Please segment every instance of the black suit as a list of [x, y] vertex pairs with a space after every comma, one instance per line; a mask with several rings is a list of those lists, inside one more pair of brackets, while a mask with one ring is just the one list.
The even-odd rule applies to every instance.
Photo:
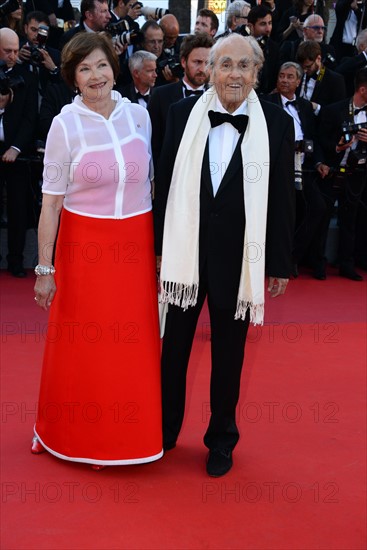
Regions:
[[[34, 73], [38, 81], [38, 85], [39, 93], [43, 96], [49, 83], [56, 83], [60, 82], [60, 73], [58, 70], [55, 74], [51, 74], [49, 70], [41, 63], [35, 65], [30, 62], [24, 61], [23, 60], [22, 65], [30, 72]], [[47, 52], [50, 56], [57, 68], [61, 67], [60, 66], [61, 60], [61, 56], [60, 51], [47, 45], [45, 48]], [[21, 47], [30, 44], [26, 43], [21, 44], [20, 48]]]
[[154, 162], [154, 165], [157, 166], [164, 138], [167, 120], [168, 112], [171, 105], [184, 98], [182, 82], [180, 80], [179, 82], [165, 85], [154, 89], [152, 92], [152, 96], [148, 108], [152, 124], [152, 150]]
[[[355, 47], [351, 44], [344, 43], [343, 38], [344, 28], [350, 12], [353, 0], [338, 0], [335, 5], [336, 23], [330, 42], [335, 48], [338, 61], [345, 56], [353, 56], [355, 52]], [[357, 18], [357, 35], [359, 31], [358, 29], [362, 29], [366, 28], [367, 22], [367, 10], [364, 11], [363, 20], [361, 22], [363, 10], [359, 6], [354, 12]]]
[[328, 105], [344, 99], [346, 95], [345, 85], [343, 77], [335, 72], [325, 67], [325, 73], [321, 80], [317, 80], [311, 97], [311, 101], [322, 106]]
[[[323, 161], [323, 156], [317, 135], [315, 125], [315, 119], [310, 101], [298, 97], [296, 107], [299, 117], [303, 134], [303, 139], [312, 140], [314, 150], [312, 154], [306, 154], [304, 162], [302, 166], [303, 178], [303, 189], [296, 192], [297, 212], [295, 237], [294, 242], [293, 255], [294, 263], [297, 264], [307, 257], [313, 265], [315, 269], [323, 264], [324, 250], [319, 241], [318, 236], [320, 232], [320, 228], [323, 228], [328, 216], [328, 209], [318, 184], [318, 175], [315, 169], [316, 164]], [[265, 100], [277, 104], [283, 108], [280, 94], [275, 93], [264, 97]]]
[[[0, 158], [12, 145], [20, 150], [23, 155], [27, 155], [34, 144], [38, 111], [38, 98], [37, 83], [34, 75], [17, 64], [11, 71], [13, 76], [22, 76], [25, 84], [15, 90], [13, 100], [5, 109], [3, 116], [3, 127], [5, 141], [0, 142]], [[29, 170], [25, 163], [18, 160], [11, 163], [1, 163], [1, 187], [6, 183], [7, 193], [8, 240], [8, 267], [15, 271], [22, 267], [23, 255], [27, 225], [27, 220], [30, 190]]]
[[[135, 103], [139, 103], [139, 98], [138, 98], [134, 83], [133, 82], [129, 84], [121, 87], [116, 86], [116, 90], [120, 92], [122, 96], [128, 98], [131, 102]], [[151, 89], [148, 95], [148, 102], [146, 102], [145, 106], [149, 105], [152, 90]]]
[[[176, 306], [169, 306], [166, 324], [162, 355], [163, 429], [165, 445], [175, 443], [182, 424], [185, 402], [186, 373], [193, 339], [199, 314], [207, 295], [211, 322], [212, 369], [211, 380], [211, 419], [204, 441], [208, 448], [234, 448], [239, 437], [235, 419], [235, 410], [238, 398], [248, 321], [234, 320], [243, 253], [245, 219], [242, 166], [240, 148], [241, 136], [218, 191], [214, 197], [210, 174], [208, 144], [205, 151], [201, 173], [199, 251], [199, 292], [197, 305], [185, 311]], [[270, 145], [270, 173], [266, 263], [270, 275], [287, 278], [291, 270], [291, 251], [293, 235], [294, 192], [293, 177], [293, 152], [294, 134], [292, 120], [275, 106], [261, 102], [268, 126]], [[161, 254], [165, 210], [175, 158], [188, 117], [197, 98], [188, 98], [171, 106], [161, 158], [156, 177], [156, 190], [154, 206], [156, 253]]]
[[[354, 264], [354, 256], [356, 240], [356, 223], [358, 208], [366, 183], [367, 173], [365, 164], [358, 169], [347, 169], [343, 184], [341, 188], [335, 186], [336, 180], [331, 178], [321, 184], [329, 207], [329, 220], [332, 215], [335, 201], [338, 200], [339, 238], [339, 260], [341, 268], [351, 268]], [[350, 114], [350, 98], [324, 108], [321, 114], [320, 135], [320, 142], [324, 152], [326, 164], [334, 168], [338, 168], [344, 156], [344, 152], [336, 153], [336, 146], [342, 135], [342, 124], [347, 121], [354, 122], [354, 118]], [[327, 232], [327, 226], [322, 236], [323, 242], [326, 242]], [[367, 144], [359, 143], [367, 150]]]
[[362, 68], [367, 67], [367, 58], [366, 53], [361, 52], [361, 53], [352, 57], [346, 57], [342, 59], [340, 63], [334, 71], [340, 74], [344, 77], [347, 92], [347, 96], [352, 96], [354, 93], [354, 79], [357, 71]]

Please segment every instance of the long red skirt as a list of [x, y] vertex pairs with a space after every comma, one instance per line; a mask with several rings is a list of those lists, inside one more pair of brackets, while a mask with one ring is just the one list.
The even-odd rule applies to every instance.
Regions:
[[160, 373], [160, 348], [152, 218], [152, 212], [122, 220], [100, 219], [80, 216], [64, 210], [62, 214], [55, 259], [57, 291], [50, 312], [42, 374], [37, 421], [35, 428], [36, 435], [47, 450], [62, 459], [103, 465], [136, 464], [156, 460], [162, 456]]

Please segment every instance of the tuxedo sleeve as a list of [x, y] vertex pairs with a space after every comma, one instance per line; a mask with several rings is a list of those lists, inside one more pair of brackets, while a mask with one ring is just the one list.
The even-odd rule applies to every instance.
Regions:
[[276, 139], [270, 139], [270, 156], [271, 160], [269, 184], [267, 224], [266, 247], [266, 269], [269, 276], [284, 278], [289, 278], [292, 268], [292, 252], [294, 235], [295, 213], [294, 163], [294, 127], [292, 119], [284, 114], [283, 121], [278, 127]]
[[[165, 212], [175, 159], [178, 148], [177, 125], [175, 122], [174, 107], [174, 103], [169, 109], [166, 130], [161, 152], [160, 159], [155, 166], [155, 192], [153, 204], [155, 247], [156, 255], [161, 255], [162, 248]], [[152, 121], [153, 132], [152, 147], [154, 147], [154, 126]], [[154, 148], [153, 150], [153, 158], [154, 156]]]

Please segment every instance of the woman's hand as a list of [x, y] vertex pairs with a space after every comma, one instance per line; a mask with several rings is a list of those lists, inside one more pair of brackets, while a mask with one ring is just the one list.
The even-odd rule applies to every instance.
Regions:
[[35, 296], [35, 300], [38, 306], [42, 308], [46, 311], [51, 304], [56, 292], [56, 286], [54, 278], [54, 275], [41, 275], [43, 276], [38, 276], [34, 288]]

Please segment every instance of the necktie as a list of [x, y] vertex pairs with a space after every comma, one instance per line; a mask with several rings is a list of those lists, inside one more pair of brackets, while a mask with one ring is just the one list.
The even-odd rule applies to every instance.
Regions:
[[360, 108], [358, 108], [354, 110], [354, 114], [355, 116], [359, 114], [361, 112], [366, 112], [367, 114], [367, 105], [364, 106]]
[[297, 100], [291, 100], [293, 101], [288, 101], [285, 103], [285, 107], [290, 106], [296, 107], [297, 103]]
[[216, 127], [226, 122], [228, 122], [234, 126], [238, 131], [240, 133], [244, 132], [246, 129], [248, 121], [248, 115], [236, 115], [234, 116], [227, 113], [223, 113], [210, 110], [208, 113], [212, 128]]
[[139, 92], [137, 92], [136, 95], [137, 99], [142, 99], [147, 103], [148, 103], [150, 96], [150, 94], [149, 93], [145, 95], [144, 95]]

